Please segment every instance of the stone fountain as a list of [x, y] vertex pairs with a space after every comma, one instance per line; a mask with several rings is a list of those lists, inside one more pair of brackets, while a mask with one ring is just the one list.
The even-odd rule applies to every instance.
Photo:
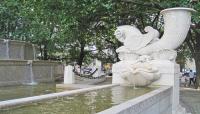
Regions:
[[[80, 93], [85, 93], [84, 98], [85, 99], [91, 98], [88, 104], [92, 104], [92, 108], [96, 107], [94, 103], [96, 98], [100, 99], [100, 103], [100, 107], [104, 106], [101, 102], [112, 101], [111, 104], [115, 103], [115, 101], [120, 102], [119, 99], [131, 94], [130, 95], [138, 94], [140, 88], [136, 89], [132, 87], [127, 87], [123, 90], [119, 85], [137, 86], [160, 85], [155, 87], [156, 90], [150, 92], [140, 96], [121, 103], [106, 109], [101, 110], [98, 114], [174, 114], [186, 114], [184, 108], [179, 105], [179, 75], [180, 77], [179, 65], [175, 62], [176, 54], [175, 50], [184, 40], [189, 29], [191, 18], [191, 12], [195, 10], [188, 8], [171, 8], [160, 11], [164, 18], [165, 23], [164, 28], [164, 34], [160, 40], [159, 37], [159, 32], [151, 27], [145, 27], [146, 34], [142, 34], [135, 26], [126, 25], [118, 27], [115, 33], [118, 40], [122, 42], [125, 45], [117, 49], [121, 61], [113, 65], [113, 78], [112, 83], [114, 84], [108, 85], [98, 86], [75, 90], [67, 91], [44, 95], [11, 100], [3, 101], [0, 102], [0, 112], [5, 111], [11, 113], [15, 113], [15, 109], [21, 112], [26, 110], [30, 113], [30, 103], [34, 103], [33, 114], [37, 111], [35, 107], [41, 108], [41, 100], [48, 100], [66, 96], [66, 97], [70, 96], [70, 101], [75, 102], [71, 98], [71, 96], [79, 96]], [[3, 64], [0, 68], [1, 82], [2, 85], [4, 79], [9, 83], [13, 84], [13, 82], [26, 83], [31, 83], [30, 80], [39, 81], [44, 81], [42, 77], [49, 79], [48, 81], [52, 80], [53, 74], [57, 74], [54, 69], [57, 64], [51, 63], [51, 66], [49, 63], [31, 60], [1, 60], [0, 63]], [[68, 111], [67, 106], [75, 106], [70, 104], [66, 106], [66, 99], [61, 98], [63, 102], [59, 104], [57, 101], [49, 103], [46, 106], [52, 105], [49, 108], [53, 111], [62, 106], [61, 111]], [[99, 93], [106, 93], [110, 98], [103, 100], [104, 95], [100, 95], [96, 97], [98, 95], [97, 90], [100, 90]], [[6, 53], [4, 57], [13, 57], [9, 55], [10, 47], [4, 50]], [[9, 41], [5, 40], [4, 43], [4, 48], [9, 47]], [[114, 91], [110, 90], [105, 91], [106, 88], [114, 89], [115, 86], [121, 88]], [[10, 110], [6, 110], [6, 108], [19, 106], [23, 106], [20, 108], [11, 108]], [[28, 108], [22, 109], [25, 104], [29, 104]], [[89, 105], [85, 105], [86, 109], [91, 108]], [[36, 105], [35, 102], [40, 102], [40, 105]], [[84, 114], [82, 109], [78, 110]], [[76, 106], [75, 108], [72, 112], [76, 111]], [[126, 96], [125, 90], [128, 91]], [[70, 72], [73, 68], [69, 68]], [[21, 53], [25, 53], [23, 50]], [[83, 104], [87, 104], [85, 101]], [[43, 107], [41, 111], [44, 111]], [[93, 110], [92, 113], [96, 113]]]
[[119, 54], [120, 62], [115, 63], [112, 70], [113, 74], [113, 78], [112, 83], [116, 84], [127, 85], [139, 86], [158, 85], [167, 85], [173, 87], [172, 102], [172, 114], [178, 114], [180, 108], [179, 101], [179, 82], [180, 70], [179, 66], [175, 61], [177, 54], [178, 53], [174, 50], [182, 44], [185, 39], [191, 24], [191, 12], [196, 11], [189, 8], [183, 8], [171, 8], [160, 11], [163, 16], [165, 25], [164, 26], [164, 32], [163, 36], [159, 39], [159, 32], [155, 29], [149, 26], [145, 27], [144, 32], [145, 30], [146, 34], [142, 34], [135, 26], [127, 25], [119, 26], [115, 32], [115, 35], [118, 40], [124, 44], [124, 45], [120, 47], [116, 50]]
[[31, 85], [36, 84], [42, 82], [54, 82], [54, 81], [55, 76], [62, 74], [63, 70], [64, 69], [57, 69], [61, 66], [61, 62], [46, 61], [42, 61], [36, 60], [37, 48], [37, 46], [27, 42], [10, 40], [4, 39], [0, 39], [0, 86], [17, 85], [26, 84]]

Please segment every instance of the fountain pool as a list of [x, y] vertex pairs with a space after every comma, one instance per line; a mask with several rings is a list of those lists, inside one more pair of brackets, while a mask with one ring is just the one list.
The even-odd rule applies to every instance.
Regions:
[[128, 87], [116, 86], [114, 87], [101, 89], [99, 90], [90, 91], [85, 93], [76, 94], [68, 96], [58, 98], [45, 101], [43, 101], [36, 103], [32, 103], [20, 106], [13, 107], [1, 109], [0, 112], [2, 114], [41, 114], [39, 113], [46, 114], [93, 114], [102, 111], [111, 107], [115, 105], [117, 105], [128, 100], [135, 98], [151, 91], [157, 88], [158, 87], [149, 87], [143, 88], [133, 89], [133, 87]]
[[[48, 94], [57, 92], [66, 91], [66, 87], [65, 89], [61, 88], [57, 88], [55, 83], [40, 83], [36, 85], [22, 85], [14, 86], [0, 87], [0, 101], [3, 101], [13, 99], [28, 97], [39, 95]], [[69, 90], [74, 89], [76, 88], [68, 88]]]

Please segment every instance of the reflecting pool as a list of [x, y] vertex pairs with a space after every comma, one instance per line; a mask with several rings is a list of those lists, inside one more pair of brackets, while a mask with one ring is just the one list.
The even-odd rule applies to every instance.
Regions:
[[27, 97], [46, 94], [57, 92], [64, 91], [58, 88], [56, 88], [56, 84], [54, 83], [44, 83], [42, 84], [32, 85], [28, 85], [14, 86], [0, 87], [0, 101], [8, 100], [13, 99]]
[[86, 93], [76, 94], [72, 96], [68, 96], [50, 100], [44, 101], [38, 103], [34, 103], [23, 106], [6, 109], [2, 109], [0, 110], [0, 114], [93, 114], [104, 110], [128, 100], [140, 96], [153, 90], [157, 88], [153, 87], [145, 88], [139, 88], [135, 89], [132, 87], [127, 87], [115, 86], [117, 87], [113, 87], [94, 91], [91, 91]]

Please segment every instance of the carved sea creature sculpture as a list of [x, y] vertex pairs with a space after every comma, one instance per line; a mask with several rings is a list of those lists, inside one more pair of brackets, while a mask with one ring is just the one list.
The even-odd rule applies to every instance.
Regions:
[[[148, 56], [159, 54], [161, 51], [162, 55], [165, 51], [170, 58], [176, 58], [176, 53], [175, 55], [173, 50], [174, 50], [182, 44], [185, 39], [189, 29], [191, 22], [191, 11], [195, 11], [193, 9], [185, 8], [170, 8], [172, 9], [168, 9], [161, 11], [161, 13], [164, 18], [164, 24], [165, 22], [164, 28], [164, 32], [163, 36], [159, 39], [158, 40], [159, 35], [158, 31], [149, 26], [145, 27], [146, 34], [142, 34], [135, 26], [127, 25], [119, 26], [115, 32], [116, 38], [125, 45], [117, 49], [118, 54], [123, 53], [130, 53], [141, 56], [142, 55], [150, 55]], [[160, 58], [154, 56], [156, 60]], [[173, 59], [168, 59], [171, 60], [175, 60]], [[171, 51], [170, 53], [168, 52]], [[155, 53], [157, 54], [152, 54]]]
[[127, 25], [119, 26], [115, 32], [115, 35], [118, 40], [124, 44], [116, 50], [119, 54], [119, 57], [121, 61], [114, 64], [112, 69], [113, 73], [113, 82], [111, 83], [116, 83], [132, 85], [141, 86], [146, 86], [150, 84], [155, 80], [159, 79], [160, 75], [159, 70], [152, 63], [156, 61], [168, 61], [175, 62], [177, 52], [174, 50], [181, 45], [185, 39], [189, 29], [191, 22], [191, 12], [195, 10], [188, 8], [172, 8], [161, 11], [161, 13], [163, 16], [165, 25], [164, 26], [164, 32], [163, 36], [159, 39], [159, 32], [151, 27], [147, 26], [144, 30], [145, 30], [146, 34], [142, 34], [135, 26]]
[[115, 32], [115, 35], [118, 40], [123, 43], [125, 48], [128, 50], [132, 51], [136, 51], [144, 47], [152, 41], [155, 41], [156, 37], [157, 39], [159, 35], [159, 32], [151, 27], [149, 26], [145, 27], [144, 31], [148, 33], [144, 34], [142, 34], [135, 26], [127, 25], [122, 25], [124, 26], [119, 26]]
[[[115, 51], [120, 54], [119, 55], [120, 60], [136, 60], [139, 56], [140, 55], [136, 53], [137, 51], [138, 50], [143, 48], [147, 45], [155, 42], [158, 41], [159, 32], [151, 27], [149, 26], [145, 27], [144, 31], [145, 29], [146, 34], [142, 34], [135, 26], [127, 25], [122, 25], [124, 26], [119, 26], [115, 32], [115, 35], [118, 40], [124, 44], [125, 45], [120, 47]], [[128, 56], [129, 58], [126, 57]]]
[[131, 64], [127, 70], [121, 75], [122, 79], [126, 80], [125, 81], [123, 85], [134, 86], [146, 86], [150, 85], [153, 81], [155, 81], [160, 78], [160, 74], [158, 70], [158, 68], [157, 68], [150, 63], [151, 59], [149, 56], [141, 56], [135, 63], [131, 63]]

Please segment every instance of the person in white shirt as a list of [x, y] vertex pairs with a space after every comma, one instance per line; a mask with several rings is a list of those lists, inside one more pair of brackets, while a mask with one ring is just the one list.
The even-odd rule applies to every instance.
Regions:
[[194, 72], [191, 70], [190, 69], [189, 76], [190, 80], [189, 81], [189, 87], [191, 84], [192, 81], [194, 86], [195, 85], [194, 78]]

